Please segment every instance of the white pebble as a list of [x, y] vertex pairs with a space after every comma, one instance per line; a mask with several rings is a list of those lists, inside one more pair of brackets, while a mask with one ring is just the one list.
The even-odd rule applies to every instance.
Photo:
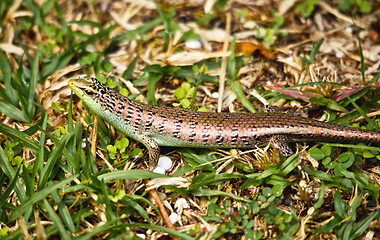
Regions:
[[87, 45], [86, 44], [85, 50], [91, 53], [96, 52], [96, 48], [95, 45], [91, 44]]
[[145, 234], [139, 233], [137, 233], [136, 236], [140, 237], [138, 238], [146, 239], [146, 238]]
[[172, 166], [172, 160], [168, 157], [160, 157], [158, 161], [157, 167], [161, 167], [162, 168], [166, 171], [168, 171]]
[[218, 98], [219, 97], [219, 93], [217, 92], [213, 92], [211, 96], [214, 98]]
[[166, 170], [161, 167], [157, 166], [159, 167], [157, 167], [152, 171], [156, 173], [165, 174], [166, 172]]
[[348, 33], [351, 34], [353, 31], [353, 27], [348, 27], [344, 30]]
[[198, 40], [188, 40], [185, 42], [185, 46], [188, 48], [195, 49], [200, 49], [202, 46], [201, 42]]
[[339, 51], [335, 54], [337, 58], [341, 58], [345, 57], [345, 53], [341, 51]]

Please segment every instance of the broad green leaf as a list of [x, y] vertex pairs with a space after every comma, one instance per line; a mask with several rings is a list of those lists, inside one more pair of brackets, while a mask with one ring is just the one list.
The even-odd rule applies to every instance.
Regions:
[[281, 184], [277, 184], [273, 186], [272, 191], [273, 195], [277, 197], [280, 197], [282, 195], [283, 191], [283, 186]]
[[324, 158], [326, 156], [323, 151], [322, 151], [319, 149], [315, 147], [313, 148], [312, 148], [309, 150], [310, 154], [310, 156], [316, 160], [320, 160]]
[[329, 145], [324, 144], [321, 148], [321, 149], [325, 156], [330, 156], [331, 154], [332, 149], [331, 148]]

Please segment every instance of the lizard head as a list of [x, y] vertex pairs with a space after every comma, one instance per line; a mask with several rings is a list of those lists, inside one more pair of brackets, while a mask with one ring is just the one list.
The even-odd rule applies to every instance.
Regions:
[[105, 86], [104, 85], [100, 83], [97, 79], [92, 77], [88, 78], [78, 77], [79, 78], [74, 78], [69, 80], [68, 83], [69, 87], [71, 88], [73, 92], [81, 98], [85, 96], [91, 97], [93, 96], [103, 88], [104, 90]]
[[101, 116], [106, 111], [110, 112], [114, 111], [118, 101], [129, 101], [125, 97], [116, 92], [104, 84], [100, 83], [96, 78], [92, 77], [79, 77], [68, 80], [68, 85], [76, 95], [92, 110], [96, 113]]
[[91, 109], [93, 105], [96, 105], [98, 104], [103, 105], [102, 97], [106, 96], [110, 91], [110, 89], [105, 85], [99, 82], [96, 78], [92, 77], [87, 78], [79, 77], [77, 78], [73, 78], [68, 81], [68, 85], [75, 94], [87, 104]]

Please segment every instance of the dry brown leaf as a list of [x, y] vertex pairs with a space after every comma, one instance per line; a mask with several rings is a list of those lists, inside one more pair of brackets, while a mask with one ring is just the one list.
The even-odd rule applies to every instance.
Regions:
[[212, 58], [228, 57], [231, 54], [228, 52], [214, 52], [210, 53], [195, 51], [191, 52], [183, 52], [174, 54], [167, 58], [167, 62], [171, 65], [178, 66], [183, 66], [192, 65], [200, 61]]
[[256, 54], [257, 54], [267, 59], [272, 60], [276, 59], [276, 58], [275, 54], [261, 45], [256, 44], [251, 42], [238, 42], [237, 44], [236, 42], [235, 51], [236, 55], [250, 56]]
[[20, 47], [18, 47], [12, 44], [4, 43], [0, 43], [0, 49], [1, 49], [5, 52], [11, 54], [15, 54], [19, 56], [22, 56], [24, 53], [23, 49]]
[[182, 177], [173, 177], [169, 178], [156, 178], [151, 180], [147, 182], [147, 190], [154, 189], [159, 187], [163, 185], [171, 185], [180, 187], [184, 188], [188, 187], [191, 183], [192, 182], [187, 179]]

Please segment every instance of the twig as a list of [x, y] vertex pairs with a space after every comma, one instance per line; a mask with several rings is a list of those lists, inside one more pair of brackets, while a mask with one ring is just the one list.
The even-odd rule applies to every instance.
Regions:
[[[157, 189], [152, 189], [148, 190], [150, 194], [155, 201], [161, 213], [166, 224], [169, 229], [175, 230], [175, 229], [167, 213], [163, 204], [160, 199], [156, 190]], [[173, 236], [172, 237], [173, 240], [177, 240], [179, 239]]]
[[[225, 84], [225, 80], [227, 64], [227, 57], [222, 57], [221, 71], [219, 84], [218, 97], [218, 107], [217, 111], [220, 112], [221, 112], [222, 108], [223, 97]], [[223, 46], [223, 52], [227, 52], [228, 50], [229, 43], [230, 39], [231, 17], [231, 13], [227, 11], [226, 16], [226, 29], [225, 31], [226, 33]]]

